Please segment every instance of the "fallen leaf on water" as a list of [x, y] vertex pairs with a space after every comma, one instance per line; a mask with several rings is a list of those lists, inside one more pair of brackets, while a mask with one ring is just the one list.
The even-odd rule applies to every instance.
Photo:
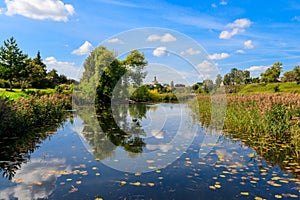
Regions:
[[77, 188], [73, 186], [72, 185], [72, 189], [68, 192], [71, 193], [78, 191], [78, 188]]
[[139, 186], [142, 184], [139, 182], [138, 182], [129, 183], [132, 185]]
[[83, 182], [80, 181], [76, 181], [76, 184], [79, 185]]
[[249, 192], [240, 192], [241, 195], [248, 196], [249, 194]]
[[280, 199], [283, 197], [280, 195], [275, 195], [275, 198]]
[[147, 184], [151, 187], [152, 187], [156, 184], [150, 182]]
[[121, 181], [120, 184], [122, 185], [124, 185], [128, 182], [124, 181]]

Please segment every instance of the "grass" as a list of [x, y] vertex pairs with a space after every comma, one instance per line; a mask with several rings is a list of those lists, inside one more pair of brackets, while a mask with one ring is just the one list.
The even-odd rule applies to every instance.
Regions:
[[24, 91], [23, 91], [20, 89], [14, 89], [11, 91], [7, 90], [3, 88], [0, 88], [0, 98], [2, 97], [16, 100], [17, 99], [24, 97], [25, 98], [29, 98], [31, 95], [36, 93], [39, 92], [42, 94], [53, 94], [55, 93], [55, 89], [27, 89]]
[[[235, 138], [240, 140], [247, 145], [255, 149], [257, 153], [264, 157], [268, 161], [274, 164], [278, 164], [283, 168], [288, 167], [289, 163], [297, 163], [295, 170], [291, 169], [290, 172], [300, 175], [298, 168], [300, 168], [300, 94], [296, 93], [269, 93], [271, 94], [251, 93], [236, 95], [227, 95], [227, 105], [226, 114], [223, 131], [228, 137]], [[208, 128], [211, 121], [211, 100], [209, 95], [198, 95], [198, 110], [201, 124]]]
[[284, 83], [271, 83], [264, 85], [266, 84], [251, 84], [247, 85], [240, 90], [239, 93], [273, 93], [275, 92], [275, 88], [278, 87], [278, 93], [300, 93], [300, 85], [295, 82], [288, 82]]

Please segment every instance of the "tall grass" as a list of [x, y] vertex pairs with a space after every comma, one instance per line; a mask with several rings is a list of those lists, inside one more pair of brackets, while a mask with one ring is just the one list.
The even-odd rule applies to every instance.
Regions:
[[18, 136], [26, 132], [26, 131], [53, 124], [59, 122], [63, 117], [65, 113], [64, 110], [71, 108], [71, 100], [69, 96], [61, 94], [53, 94], [49, 95], [37, 96], [32, 96], [28, 98], [21, 97], [15, 100], [12, 100], [8, 98], [0, 98], [0, 137], [9, 136]]
[[[227, 105], [226, 114], [223, 131], [229, 137], [237, 138], [241, 140], [246, 144], [252, 147], [261, 155], [271, 162], [284, 165], [284, 163], [296, 162], [300, 164], [300, 94], [257, 94], [237, 96], [227, 96]], [[211, 114], [211, 109], [210, 96], [198, 96], [199, 106], [200, 121], [202, 125], [209, 125]]]

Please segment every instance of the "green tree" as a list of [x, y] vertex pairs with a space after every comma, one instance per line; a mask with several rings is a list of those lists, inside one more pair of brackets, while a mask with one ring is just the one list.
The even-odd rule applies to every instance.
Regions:
[[53, 88], [58, 85], [59, 85], [60, 81], [59, 74], [58, 76], [57, 70], [53, 69], [52, 70], [48, 72], [46, 76], [47, 82], [47, 86], [51, 88]]
[[280, 79], [284, 82], [295, 82], [296, 80], [297, 75], [295, 71], [293, 70], [291, 71], [286, 71], [283, 75], [282, 79]]
[[215, 83], [217, 87], [221, 87], [220, 86], [222, 82], [222, 77], [219, 73], [216, 78]]
[[282, 63], [278, 62], [277, 62], [273, 64], [271, 68], [268, 68], [265, 72], [261, 74], [261, 79], [260, 81], [264, 83], [270, 83], [277, 82], [279, 78], [282, 68]]
[[[117, 94], [119, 98], [128, 97], [129, 90], [130, 86], [136, 88], [141, 84], [144, 77], [147, 74], [143, 72], [143, 68], [147, 65], [144, 54], [136, 50], [131, 51], [125, 60], [120, 60], [116, 59], [115, 54], [104, 47], [100, 46], [92, 51], [88, 58], [85, 60], [84, 65], [85, 71], [81, 80], [81, 84], [82, 84], [86, 93], [90, 90], [90, 91], [94, 90], [94, 86], [96, 85], [97, 99], [96, 99], [98, 103], [109, 103], [112, 97], [112, 93]], [[118, 84], [118, 87], [115, 86]]]
[[293, 71], [296, 73], [296, 79], [295, 79], [298, 85], [299, 83], [300, 85], [300, 66], [296, 66]]
[[4, 45], [0, 47], [0, 78], [5, 79], [3, 80], [8, 80], [10, 85], [10, 90], [12, 90], [13, 85], [13, 81], [17, 81], [22, 77], [20, 76], [24, 75], [28, 73], [22, 73], [22, 72], [26, 66], [27, 55], [22, 52], [18, 46], [15, 39], [12, 36], [11, 38], [5, 41], [4, 40]]
[[30, 63], [26, 66], [27, 70], [25, 71], [29, 72], [28, 79], [28, 81], [32, 87], [37, 88], [44, 88], [46, 85], [46, 74], [47, 76], [46, 66], [43, 62], [40, 55], [40, 50], [39, 52], [38, 50], [37, 55], [34, 59], [30, 59], [29, 62]]
[[204, 91], [208, 93], [212, 91], [214, 89], [214, 85], [212, 80], [207, 79], [203, 81]]

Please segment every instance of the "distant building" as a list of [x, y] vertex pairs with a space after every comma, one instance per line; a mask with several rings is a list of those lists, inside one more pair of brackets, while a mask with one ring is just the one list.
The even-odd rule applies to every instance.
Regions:
[[175, 88], [184, 88], [186, 86], [183, 84], [175, 84]]
[[152, 81], [152, 85], [155, 85], [159, 83], [157, 80], [156, 76], [154, 76], [154, 80]]

